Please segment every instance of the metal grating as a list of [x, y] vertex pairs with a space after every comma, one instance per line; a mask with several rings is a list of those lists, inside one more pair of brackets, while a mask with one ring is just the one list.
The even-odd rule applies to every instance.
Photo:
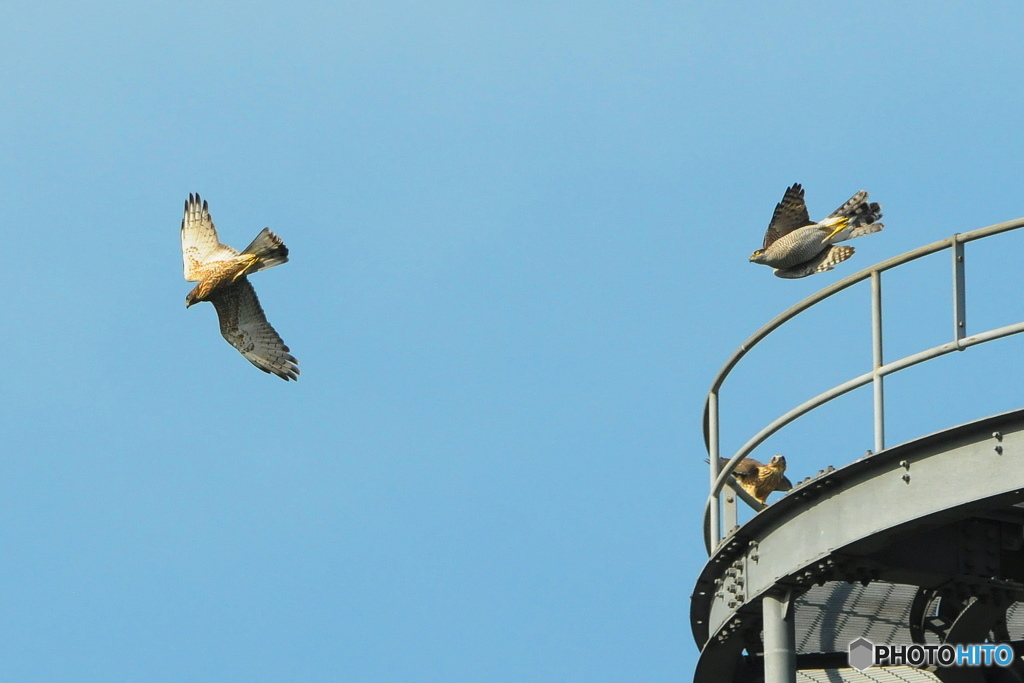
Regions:
[[[850, 642], [862, 636], [875, 644], [912, 643], [909, 627], [909, 616], [912, 602], [918, 590], [916, 586], [875, 581], [865, 587], [858, 583], [832, 582], [811, 589], [796, 601], [796, 649], [799, 654], [845, 652]], [[929, 633], [926, 642], [939, 643], [937, 637]]]
[[1024, 603], [1019, 602], [1015, 602], [1007, 608], [1006, 619], [1006, 624], [1009, 637], [1011, 641], [1017, 641], [1024, 640]]
[[870, 668], [864, 671], [858, 671], [854, 669], [804, 670], [797, 672], [796, 680], [800, 683], [941, 683], [940, 679], [933, 674], [926, 671], [907, 666]]

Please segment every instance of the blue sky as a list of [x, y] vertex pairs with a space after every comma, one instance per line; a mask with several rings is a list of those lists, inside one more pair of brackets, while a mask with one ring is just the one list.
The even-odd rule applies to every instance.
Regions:
[[[700, 523], [707, 482], [699, 417], [716, 369], [747, 336], [783, 309], [847, 274], [927, 242], [1024, 214], [1020, 6], [1013, 3], [783, 4], [574, 2], [161, 3], [66, 4], [15, 0], [0, 7], [0, 201], [7, 258], [0, 273], [8, 364], [0, 390], [0, 547], [0, 677], [6, 680], [587, 681], [689, 680], [698, 654], [689, 631], [689, 594], [704, 559]], [[242, 247], [265, 225], [285, 239], [292, 261], [252, 278], [269, 318], [299, 359], [303, 376], [294, 385], [258, 372], [220, 338], [212, 306], [185, 307], [178, 230], [187, 193], [206, 197], [224, 242]], [[827, 386], [869, 369], [868, 301], [862, 289], [752, 354], [723, 394], [724, 445], [736, 448], [765, 423]], [[1015, 339], [919, 368], [890, 382], [890, 443], [1020, 404]], [[862, 187], [884, 206], [886, 231], [854, 242], [858, 254], [831, 273], [789, 282], [748, 261], [783, 190], [803, 182], [812, 216], [821, 217]], [[886, 338], [897, 354], [916, 351], [948, 337], [948, 263], [944, 258], [887, 280]], [[794, 479], [859, 456], [871, 443], [869, 394], [859, 392], [765, 446], [786, 453]], [[1021, 320], [1016, 235], [968, 249], [972, 329]]]

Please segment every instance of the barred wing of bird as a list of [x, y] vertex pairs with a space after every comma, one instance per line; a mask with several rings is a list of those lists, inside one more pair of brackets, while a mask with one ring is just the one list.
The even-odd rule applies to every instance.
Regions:
[[835, 265], [851, 257], [854, 252], [852, 247], [835, 248], [834, 244], [882, 230], [884, 226], [877, 221], [882, 217], [880, 204], [868, 202], [868, 193], [860, 190], [827, 217], [818, 222], [811, 221], [804, 202], [804, 190], [798, 182], [786, 190], [782, 201], [777, 205], [765, 234], [763, 247], [753, 252], [749, 261], [772, 267], [777, 277], [789, 279], [799, 278], [833, 269]]

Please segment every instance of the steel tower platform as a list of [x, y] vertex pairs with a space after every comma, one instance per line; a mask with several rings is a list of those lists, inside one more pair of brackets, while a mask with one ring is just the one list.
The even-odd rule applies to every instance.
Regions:
[[[903, 254], [839, 281], [783, 313], [747, 340], [718, 373], [709, 392], [704, 415], [705, 441], [709, 455], [711, 487], [703, 521], [708, 558], [691, 596], [691, 629], [700, 652], [694, 683], [790, 683], [794, 681], [908, 683], [941, 681], [945, 683], [1024, 682], [1024, 464], [1024, 408], [953, 427], [887, 449], [885, 442], [884, 377], [922, 362], [1024, 331], [1024, 321], [971, 335], [967, 333], [964, 263], [966, 243], [1024, 227], [1024, 218], [954, 236]], [[873, 368], [797, 406], [754, 435], [719, 469], [719, 394], [727, 377], [752, 347], [800, 313], [859, 282], [870, 282]], [[730, 475], [737, 464], [777, 431], [830, 400], [870, 383], [873, 387], [874, 450], [864, 457], [801, 482], [774, 504], [764, 507], [741, 490]], [[953, 334], [950, 342], [885, 363], [882, 336], [882, 273], [944, 249], [951, 251]], [[1010, 667], [965, 668], [871, 667], [861, 671], [848, 665], [848, 645], [860, 637], [877, 644], [1009, 643], [1016, 654]], [[737, 498], [760, 511], [741, 526], [737, 524]]]

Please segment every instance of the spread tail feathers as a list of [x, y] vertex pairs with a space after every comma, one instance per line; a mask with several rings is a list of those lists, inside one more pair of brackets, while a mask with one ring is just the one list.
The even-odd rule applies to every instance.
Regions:
[[834, 227], [833, 232], [826, 237], [822, 242], [832, 244], [882, 230], [882, 224], [875, 222], [882, 218], [882, 214], [880, 204], [867, 202], [868, 193], [862, 190], [854, 195], [821, 223]]
[[255, 254], [259, 259], [256, 265], [247, 272], [252, 273], [288, 262], [288, 249], [280, 238], [268, 228], [264, 228], [242, 253], [247, 254]]
[[872, 223], [867, 225], [862, 225], [853, 229], [847, 239], [850, 239], [881, 231], [884, 227], [884, 224], [880, 223]]

